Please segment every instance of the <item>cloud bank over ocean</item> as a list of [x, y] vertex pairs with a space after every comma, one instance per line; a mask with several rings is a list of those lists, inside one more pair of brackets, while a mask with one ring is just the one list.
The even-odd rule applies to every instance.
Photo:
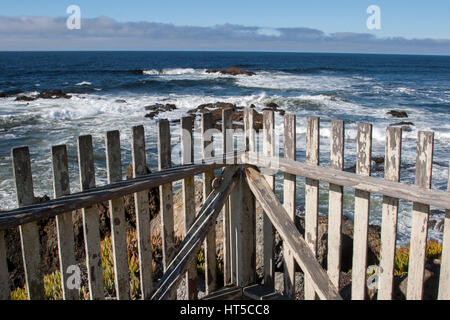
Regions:
[[450, 55], [450, 39], [408, 39], [400, 37], [381, 38], [369, 33], [338, 32], [327, 34], [317, 29], [305, 28], [272, 28], [226, 24], [209, 27], [185, 26], [178, 26], [171, 24], [148, 22], [120, 22], [107, 17], [101, 17], [89, 19], [82, 19], [80, 30], [69, 30], [66, 25], [67, 17], [48, 17], [26, 16], [14, 17], [0, 16], [0, 51], [23, 50], [196, 50], [241, 51], [285, 51], [308, 52], [345, 52], [378, 53], [433, 54]]

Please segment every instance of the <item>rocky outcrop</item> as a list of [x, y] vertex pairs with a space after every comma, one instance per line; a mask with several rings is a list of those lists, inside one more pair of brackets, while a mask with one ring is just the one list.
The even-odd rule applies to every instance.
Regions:
[[275, 102], [270, 102], [269, 104], [268, 102], [262, 110], [264, 111], [267, 110], [277, 112], [282, 116], [285, 114], [285, 110], [281, 109], [278, 104], [274, 103]]
[[385, 114], [388, 114], [392, 116], [392, 117], [399, 118], [407, 118], [408, 116], [406, 112], [405, 111], [391, 110]]
[[[229, 109], [233, 110], [232, 116], [233, 128], [236, 129], [243, 129], [244, 127], [243, 123], [244, 119], [243, 106], [238, 106], [234, 104], [230, 103], [222, 102], [203, 104], [195, 108], [188, 111], [188, 114], [200, 117], [204, 113], [212, 113], [213, 123], [214, 127], [221, 130], [222, 110]], [[255, 129], [260, 131], [263, 127], [263, 115], [255, 110], [255, 115], [254, 119], [255, 123]], [[250, 108], [255, 108], [255, 106], [251, 104]]]
[[246, 71], [236, 67], [231, 67], [228, 69], [212, 69], [206, 70], [206, 73], [219, 73], [225, 75], [230, 75], [234, 76], [239, 75], [243, 75], [252, 76], [256, 74], [254, 72]]
[[29, 96], [21, 95], [17, 97], [16, 97], [15, 101], [33, 101], [39, 99], [59, 99], [63, 98], [64, 99], [71, 99], [72, 97], [73, 96], [69, 95], [61, 90], [47, 90], [49, 91], [44, 91], [38, 94], [39, 95]]
[[158, 103], [153, 105], [147, 106], [145, 108], [146, 111], [151, 111], [144, 116], [147, 118], [148, 118], [152, 119], [160, 114], [160, 113], [170, 111], [176, 110], [177, 108], [175, 104], [160, 104]]

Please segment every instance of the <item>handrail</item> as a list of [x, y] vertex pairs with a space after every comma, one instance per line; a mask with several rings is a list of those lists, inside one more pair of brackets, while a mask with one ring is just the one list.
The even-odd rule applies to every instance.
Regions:
[[221, 168], [232, 164], [231, 160], [235, 160], [239, 157], [240, 151], [203, 160], [201, 164], [181, 165], [139, 177], [91, 189], [37, 204], [25, 206], [7, 211], [0, 212], [0, 230], [4, 230], [18, 226], [26, 223], [56, 216], [56, 215], [91, 206], [98, 203], [118, 198], [123, 196], [152, 188], [157, 187], [163, 184], [179, 180], [208, 171]]
[[450, 210], [450, 199], [448, 192], [424, 188], [419, 186], [396, 182], [386, 180], [369, 176], [362, 176], [354, 173], [337, 170], [321, 166], [307, 164], [297, 161], [289, 160], [281, 158], [264, 156], [253, 152], [247, 152], [241, 155], [241, 159], [243, 163], [276, 170], [294, 175], [308, 178], [365, 191], [372, 193], [383, 195], [430, 205], [441, 208]]

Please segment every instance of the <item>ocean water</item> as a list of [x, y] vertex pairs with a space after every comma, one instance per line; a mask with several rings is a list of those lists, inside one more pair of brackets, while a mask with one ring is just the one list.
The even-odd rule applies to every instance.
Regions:
[[[305, 157], [306, 116], [312, 115], [321, 116], [321, 129], [320, 162], [326, 167], [329, 162], [329, 131], [331, 119], [344, 119], [346, 127], [345, 167], [353, 166], [355, 157], [357, 122], [369, 122], [373, 124], [373, 156], [384, 155], [385, 132], [388, 125], [402, 121], [414, 122], [410, 132], [403, 132], [401, 182], [414, 183], [416, 144], [418, 129], [435, 131], [435, 143], [432, 188], [446, 191], [450, 153], [450, 56], [440, 56], [274, 53], [186, 52], [4, 52], [0, 54], [0, 92], [7, 96], [0, 98], [0, 209], [7, 210], [16, 207], [10, 155], [11, 148], [26, 145], [30, 147], [35, 195], [52, 195], [50, 149], [52, 145], [68, 144], [72, 192], [80, 190], [77, 173], [76, 136], [90, 133], [94, 139], [97, 185], [104, 184], [106, 180], [104, 138], [106, 130], [121, 129], [122, 154], [124, 166], [131, 161], [130, 141], [132, 125], [143, 124], [146, 130], [147, 158], [151, 168], [156, 170], [156, 120], [163, 118], [173, 120], [185, 115], [188, 110], [204, 103], [223, 101], [245, 106], [253, 104], [260, 110], [269, 102], [274, 102], [287, 111], [297, 115], [297, 159], [303, 161]], [[412, 204], [401, 200], [398, 231], [399, 245], [409, 242]], [[62, 90], [72, 95], [71, 99], [38, 100], [27, 102], [15, 101], [17, 95], [32, 95], [47, 90]], [[162, 113], [155, 119], [146, 119], [144, 107], [156, 103], [174, 103], [178, 110]], [[226, 68], [234, 66], [255, 72], [255, 76], [231, 76], [205, 73], [206, 68]], [[370, 223], [381, 223], [381, 196], [372, 195]], [[179, 164], [178, 127], [175, 123], [172, 127], [173, 163]], [[304, 193], [304, 178], [298, 178], [297, 212], [303, 215]], [[353, 218], [353, 190], [345, 189], [345, 216]], [[320, 213], [325, 216], [328, 210], [327, 193], [328, 185], [321, 183]], [[409, 117], [405, 119], [395, 119], [385, 113], [392, 109], [406, 111]], [[431, 215], [430, 220], [440, 220], [445, 213], [438, 211]], [[440, 240], [442, 235], [436, 230], [430, 230], [429, 237]], [[282, 133], [282, 118], [277, 116], [276, 132]], [[282, 175], [277, 177], [277, 193], [282, 193]], [[383, 178], [383, 172], [374, 172], [373, 176]]]

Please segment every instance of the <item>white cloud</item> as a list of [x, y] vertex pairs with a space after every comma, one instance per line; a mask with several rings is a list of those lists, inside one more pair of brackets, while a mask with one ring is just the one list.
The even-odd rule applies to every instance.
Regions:
[[90, 19], [82, 19], [81, 30], [70, 30], [66, 28], [66, 17], [42, 17], [30, 16], [14, 17], [0, 16], [0, 50], [222, 50], [263, 51], [305, 51], [398, 53], [450, 54], [450, 40], [390, 38], [378, 38], [369, 33], [360, 33], [342, 32], [327, 34], [317, 29], [305, 28], [267, 28], [255, 26], [247, 26], [227, 24], [210, 27], [182, 26], [150, 22], [118, 22], [108, 17], [101, 17]]

